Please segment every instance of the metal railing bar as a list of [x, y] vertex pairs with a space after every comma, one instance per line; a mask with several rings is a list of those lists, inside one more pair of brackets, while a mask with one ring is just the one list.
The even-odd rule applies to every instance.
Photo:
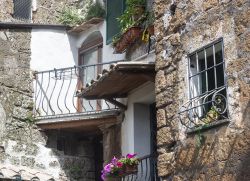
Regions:
[[[43, 74], [42, 74], [41, 78], [41, 82], [40, 85], [38, 80], [38, 83], [40, 87], [40, 91], [41, 89], [40, 94], [41, 98], [39, 99], [38, 108], [38, 110], [40, 106], [42, 101], [43, 87], [42, 89], [43, 81]], [[43, 107], [42, 108], [43, 110]]]
[[[63, 113], [63, 112], [60, 106], [59, 105], [59, 100], [62, 90], [62, 89], [64, 85], [64, 81], [65, 79], [63, 75], [63, 79], [62, 79], [63, 80], [61, 84], [60, 90], [57, 98], [57, 106], [61, 113]], [[60, 79], [58, 80], [61, 80], [61, 79], [62, 72], [60, 72]]]
[[72, 80], [72, 69], [71, 67], [71, 72], [69, 84], [68, 86], [64, 100], [64, 102], [65, 106], [69, 113], [70, 113], [70, 110], [67, 106], [67, 102], [66, 104], [67, 97], [70, 87]]
[[[82, 68], [93, 67], [91, 66], [105, 65], [115, 63], [122, 62], [125, 60], [120, 60], [116, 61], [113, 61], [100, 63], [85, 65], [75, 66], [62, 68], [56, 69], [56, 70], [60, 71], [64, 71], [73, 67]], [[55, 69], [50, 69], [50, 70], [35, 72], [35, 74], [46, 73], [50, 72], [55, 71]]]
[[189, 76], [189, 78], [192, 78], [203, 73], [209, 71], [207, 70], [213, 69], [225, 63], [223, 62], [225, 61], [221, 62], [217, 64], [206, 69], [206, 68], [203, 70], [195, 74]]

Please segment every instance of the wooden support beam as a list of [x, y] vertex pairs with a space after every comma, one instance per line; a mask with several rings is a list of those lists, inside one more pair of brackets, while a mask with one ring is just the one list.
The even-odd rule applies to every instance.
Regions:
[[113, 104], [118, 107], [122, 110], [126, 110], [127, 108], [127, 106], [117, 101], [112, 98], [109, 98], [105, 99], [105, 100], [111, 103], [112, 104]]

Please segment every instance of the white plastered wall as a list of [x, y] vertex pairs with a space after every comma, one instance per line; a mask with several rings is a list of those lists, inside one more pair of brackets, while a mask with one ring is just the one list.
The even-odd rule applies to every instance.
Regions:
[[[143, 125], [141, 121], [144, 121], [137, 115], [139, 114], [135, 115], [135, 110], [139, 110], [135, 108], [135, 104], [139, 104], [147, 106], [155, 102], [155, 88], [154, 83], [148, 82], [136, 89], [130, 93], [127, 99], [127, 105], [128, 109], [125, 112], [125, 117], [122, 124], [122, 142], [122, 155], [126, 155], [128, 153], [137, 153], [139, 157], [144, 156], [148, 154], [150, 154], [150, 132], [149, 115], [147, 121], [145, 118], [145, 124], [139, 131], [136, 127], [140, 125]], [[145, 115], [142, 111], [141, 114], [142, 118], [144, 116], [149, 114], [145, 112]], [[142, 147], [138, 147], [139, 143]]]

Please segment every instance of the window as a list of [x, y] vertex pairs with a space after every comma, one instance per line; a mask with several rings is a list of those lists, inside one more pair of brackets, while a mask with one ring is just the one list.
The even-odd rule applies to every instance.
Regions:
[[113, 36], [114, 36], [120, 32], [120, 29], [119, 24], [117, 20], [118, 17], [121, 16], [121, 15], [125, 9], [125, 0], [107, 0], [106, 5], [106, 10], [107, 14], [106, 19], [107, 24], [106, 35], [106, 43], [108, 44], [112, 42], [112, 40]]
[[[188, 66], [189, 93], [189, 101], [182, 106], [182, 110], [178, 113], [181, 114], [182, 120], [181, 120], [184, 125], [190, 128], [203, 125], [207, 125], [215, 122], [220, 120], [224, 120], [228, 116], [227, 109], [227, 93], [225, 77], [225, 63], [223, 55], [223, 42], [221, 38], [211, 44], [194, 52], [189, 55]], [[182, 117], [186, 114], [186, 118]]]
[[[103, 40], [102, 36], [100, 32], [93, 32], [84, 42], [79, 50], [79, 63], [78, 61], [79, 66], [83, 66], [80, 70], [80, 81], [78, 84], [78, 90], [87, 86], [87, 84], [91, 83], [91, 80], [95, 80], [97, 76], [97, 75], [101, 73], [103, 66], [99, 65], [102, 61], [102, 54]], [[85, 100], [81, 98], [79, 98], [77, 102], [79, 113], [83, 109], [86, 111], [92, 111], [95, 109], [99, 110], [101, 108], [99, 100]]]
[[17, 19], [27, 19], [27, 20], [31, 19], [31, 14], [32, 0], [13, 0], [14, 8], [14, 10], [13, 17]]

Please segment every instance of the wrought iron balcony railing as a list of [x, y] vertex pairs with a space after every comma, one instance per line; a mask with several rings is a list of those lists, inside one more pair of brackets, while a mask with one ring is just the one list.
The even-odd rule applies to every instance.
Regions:
[[83, 98], [75, 96], [77, 92], [85, 87], [103, 71], [106, 69], [108, 69], [111, 64], [118, 62], [117, 60], [112, 62], [87, 65], [77, 66], [66, 68], [56, 69], [47, 71], [37, 72], [34, 73], [34, 100], [35, 104], [34, 113], [35, 117], [43, 117], [63, 115], [74, 114], [84, 114], [95, 113], [101, 111], [109, 110], [118, 108], [103, 100], [87, 100]]
[[160, 178], [158, 177], [157, 166], [157, 156], [154, 154], [150, 155], [148, 155], [140, 158], [140, 162], [138, 166], [138, 171], [136, 174], [132, 174], [127, 176], [123, 178], [122, 177], [122, 181], [160, 181]]

